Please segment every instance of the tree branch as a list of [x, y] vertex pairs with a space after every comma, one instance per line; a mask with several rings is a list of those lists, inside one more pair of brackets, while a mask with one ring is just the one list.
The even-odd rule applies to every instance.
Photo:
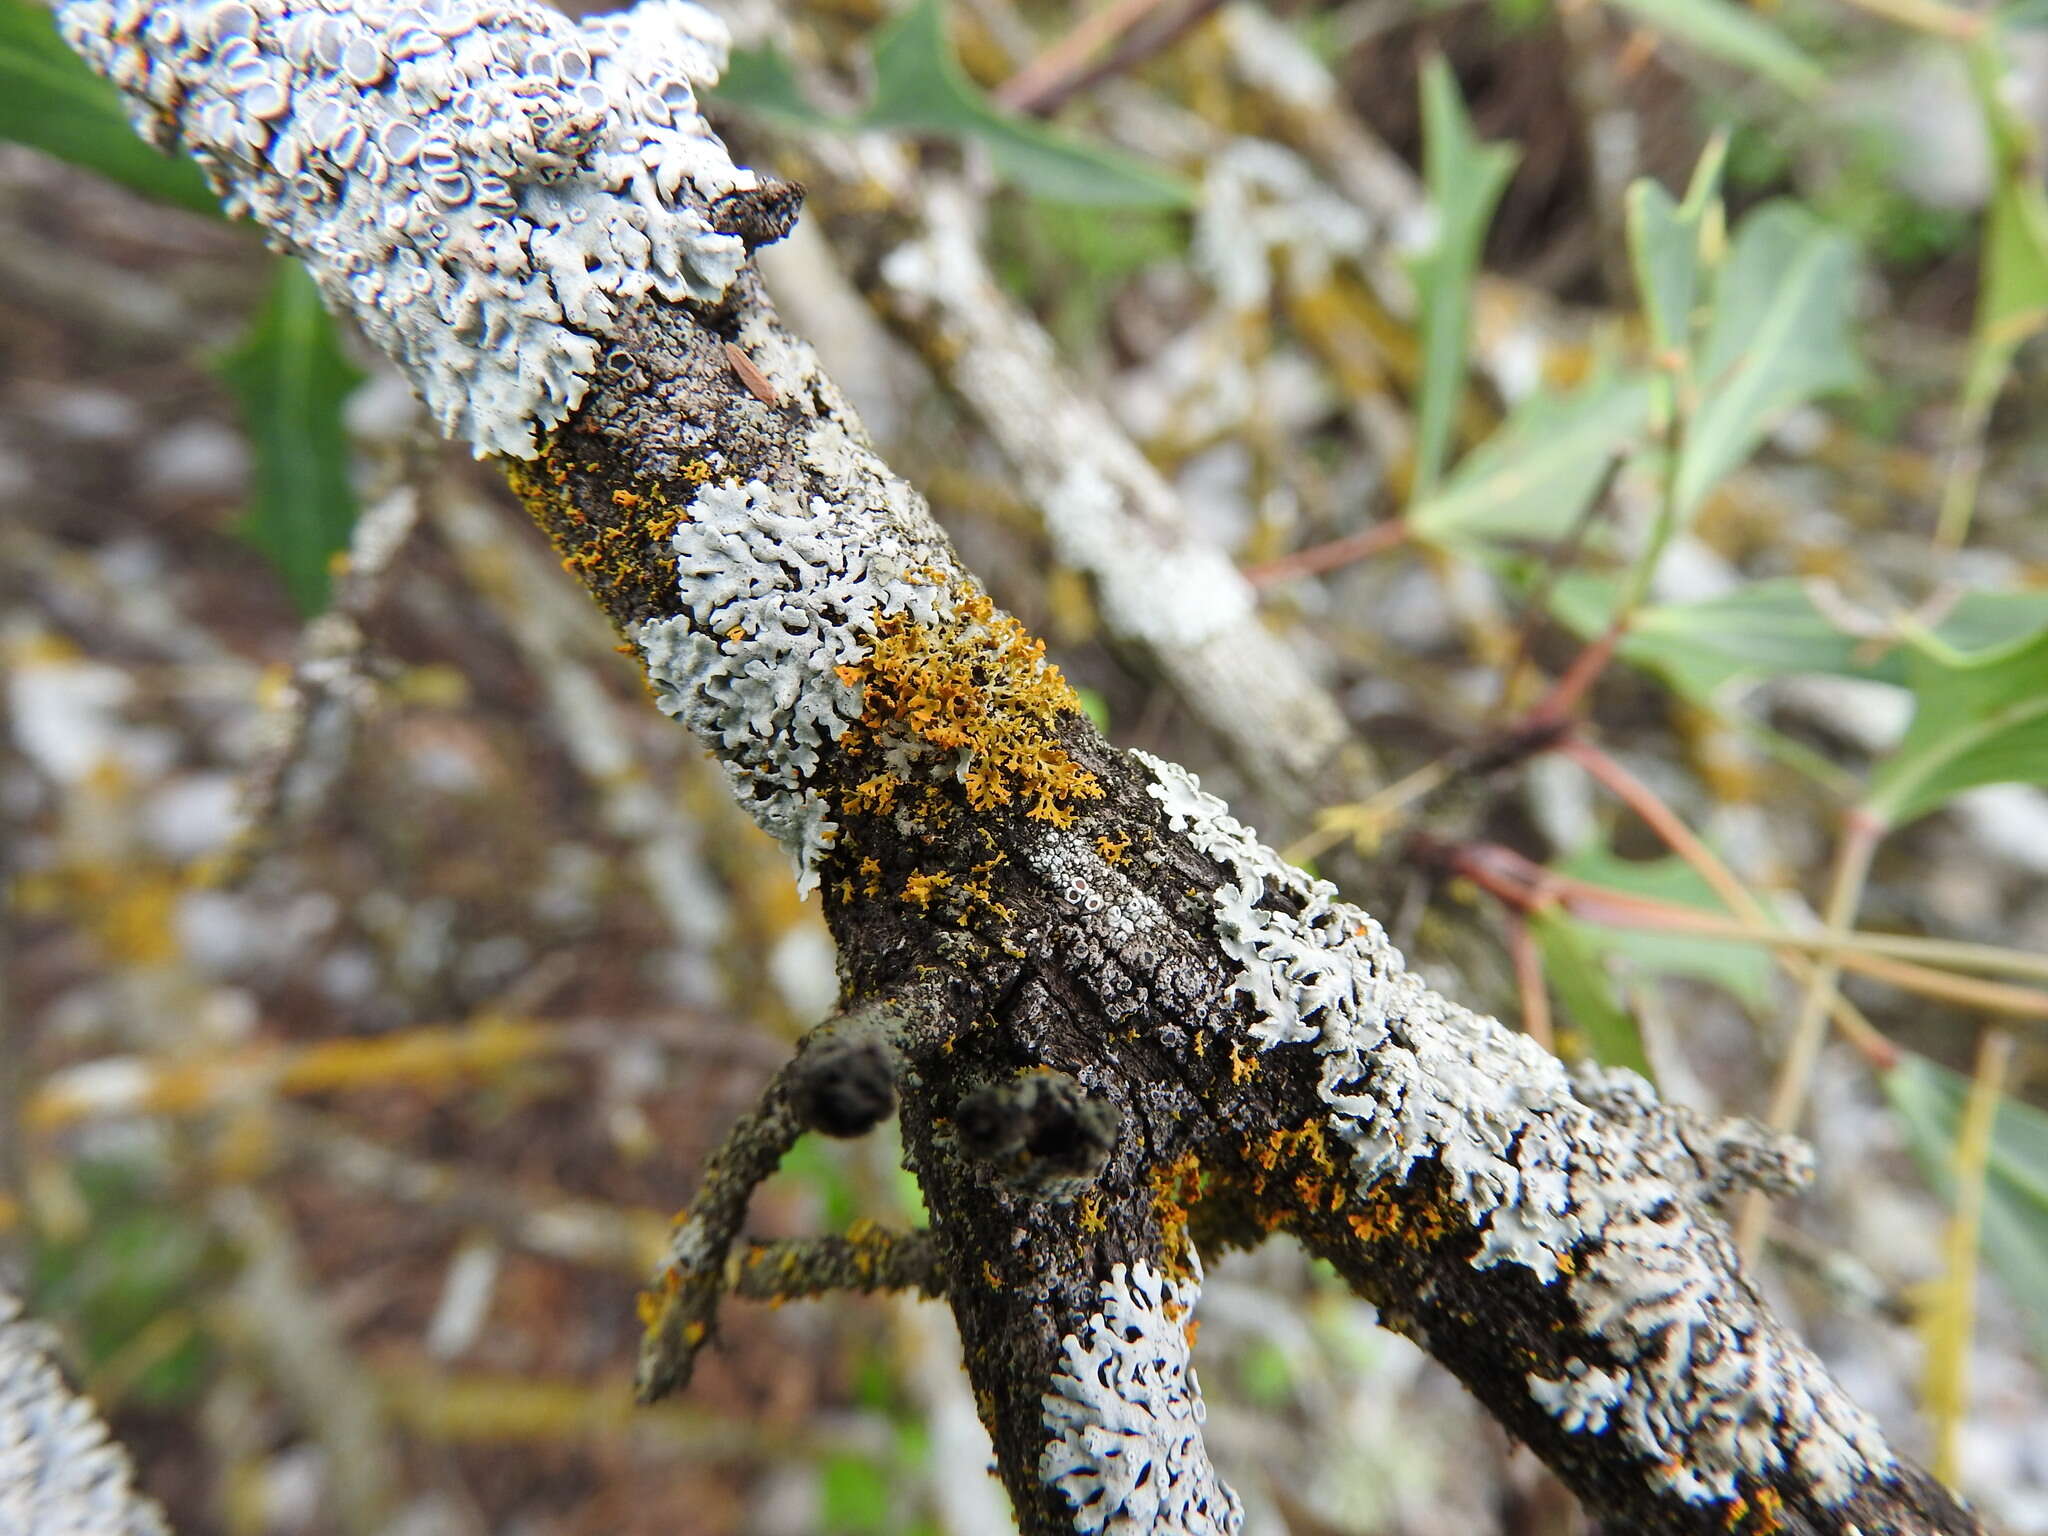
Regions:
[[[1944, 1490], [1905, 1462], [1758, 1300], [1706, 1195], [1743, 1173], [1631, 1078], [1573, 1079], [1534, 1043], [1435, 994], [1410, 972], [1371, 917], [1275, 856], [1178, 766], [1114, 749], [1090, 728], [1040, 643], [992, 605], [912, 490], [889, 472], [804, 344], [781, 329], [745, 257], [777, 220], [725, 215], [776, 203], [775, 186], [732, 166], [694, 104], [722, 57], [715, 22], [676, 0], [574, 25], [532, 4], [447, 1], [428, 14], [373, 0], [232, 0], [152, 5], [73, 0], [61, 12], [71, 42], [128, 91], [158, 140], [181, 142], [407, 370], [445, 428], [496, 456], [567, 564], [640, 653], [659, 703], [716, 752], [741, 803], [790, 851], [801, 885], [822, 889], [847, 1000], [896, 1012], [905, 1152], [931, 1210], [930, 1244], [1023, 1531], [1233, 1532], [1241, 1515], [1207, 1460], [1189, 1351], [1200, 1272], [1189, 1224], [1237, 1245], [1290, 1230], [1454, 1372], [1601, 1515], [1627, 1530], [1966, 1533], [1978, 1527]], [[1109, 1142], [1058, 1179], [1021, 1179], [973, 1146], [986, 1091], [1035, 1071], [1065, 1077]], [[749, 1173], [779, 1156], [796, 1122], [782, 1098], [743, 1127]], [[1771, 1178], [1787, 1167], [1776, 1142], [1736, 1139]], [[738, 1229], [724, 1192], [706, 1238]]]

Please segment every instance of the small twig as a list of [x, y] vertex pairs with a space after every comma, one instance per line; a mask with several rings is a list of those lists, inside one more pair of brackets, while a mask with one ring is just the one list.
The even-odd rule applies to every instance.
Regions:
[[[1787, 1052], [1769, 1106], [1766, 1122], [1775, 1129], [1793, 1130], [1803, 1110], [1826, 1031], [1826, 1024], [1842, 967], [1842, 956], [1837, 952], [1820, 956], [1809, 975]], [[1861, 810], [1853, 808], [1846, 814], [1823, 919], [1826, 932], [1839, 941], [1853, 923], [1885, 824]], [[1769, 1199], [1757, 1193], [1746, 1201], [1737, 1224], [1737, 1243], [1746, 1258], [1755, 1257], [1769, 1220]]]
[[1961, 42], [1969, 42], [1981, 36], [1987, 24], [1987, 17], [1958, 9], [1937, 0], [1846, 0], [1851, 5], [1899, 25], [1933, 36]]
[[[902, 1021], [881, 1008], [872, 1005], [826, 1021], [804, 1038], [795, 1055], [770, 1081], [754, 1107], [736, 1123], [708, 1162], [700, 1190], [675, 1225], [665, 1260], [641, 1300], [644, 1330], [636, 1376], [636, 1394], [643, 1404], [688, 1385], [699, 1353], [714, 1331], [718, 1304], [728, 1284], [727, 1265], [754, 1190], [772, 1176], [792, 1146], [810, 1128], [842, 1135], [872, 1126], [832, 1121], [831, 1116], [849, 1098], [824, 1079], [833, 1077], [834, 1063], [853, 1063], [863, 1082], [851, 1097], [865, 1100], [871, 1052], [859, 1049], [867, 1041], [891, 1051]], [[819, 1108], [826, 1110], [826, 1123], [814, 1122]]]
[[1957, 1478], [1957, 1437], [1964, 1410], [1969, 1347], [1974, 1326], [1980, 1237], [1994, 1124], [2013, 1050], [2013, 1039], [2001, 1030], [1989, 1030], [1980, 1043], [1976, 1068], [1958, 1132], [1955, 1154], [1954, 1213], [1947, 1232], [1945, 1275], [1927, 1325], [1927, 1377], [1923, 1397], [1933, 1433], [1932, 1468], [1937, 1476], [1952, 1482]]
[[1411, 530], [1404, 519], [1394, 518], [1379, 522], [1352, 534], [1314, 545], [1244, 569], [1245, 579], [1257, 589], [1306, 576], [1324, 573], [1373, 558], [1407, 541]]
[[[2021, 1017], [2048, 1018], [2048, 992], [1979, 979], [1893, 957], [1888, 951], [1920, 944], [1937, 951], [1948, 947], [1941, 941], [1862, 932], [1797, 934], [1778, 925], [1733, 922], [1694, 908], [1604, 887], [1547, 871], [1544, 894], [1562, 901], [1577, 917], [1606, 926], [1679, 933], [1765, 945], [1775, 950], [1838, 959], [1842, 967], [1918, 994]], [[1990, 951], [2007, 959], [2014, 968], [2033, 968], [2035, 959], [2018, 951]], [[1893, 1064], [1888, 1057], [1872, 1063], [1881, 1069]], [[1956, 945], [1956, 949], [1977, 950], [1991, 947]]]
[[354, 525], [347, 564], [335, 586], [331, 606], [306, 624], [291, 677], [279, 691], [265, 729], [268, 743], [243, 780], [238, 830], [207, 876], [212, 883], [230, 887], [245, 878], [291, 810], [293, 782], [315, 741], [346, 739], [339, 734], [369, 703], [372, 691], [363, 669], [368, 640], [364, 622], [380, 601], [398, 555], [418, 522], [420, 497], [410, 478], [367, 507]]
[[727, 1265], [726, 1278], [729, 1292], [744, 1299], [774, 1302], [846, 1291], [861, 1293], [915, 1291], [929, 1299], [944, 1295], [944, 1277], [936, 1248], [929, 1231], [889, 1229], [869, 1220], [854, 1221], [845, 1234], [754, 1243], [734, 1255]]
[[[1583, 767], [1635, 813], [1680, 857], [1704, 879], [1711, 890], [1739, 916], [1756, 925], [1772, 926], [1775, 919], [1743, 883], [1659, 797], [1615, 759], [1580, 737], [1567, 737], [1557, 749]], [[1898, 1050], [1846, 999], [1836, 993], [1832, 1005], [1833, 1017], [1847, 1040], [1875, 1068], [1882, 1071], [1897, 1062]], [[1782, 965], [1802, 982], [1811, 974], [1810, 962], [1780, 947], [1774, 951]]]
[[1432, 760], [1361, 802], [1332, 807], [1322, 813], [1317, 829], [1291, 844], [1282, 854], [1289, 862], [1300, 864], [1323, 854], [1349, 839], [1364, 852], [1375, 846], [1406, 808], [1432, 793], [1459, 770], [1455, 755]]
[[1106, 57], [1094, 65], [1077, 69], [1047, 83], [1026, 100], [1013, 102], [1016, 109], [1032, 116], [1051, 116], [1070, 100], [1102, 82], [1130, 72], [1176, 44], [1220, 7], [1223, 0], [1191, 0], [1180, 12], [1158, 21], [1156, 25], [1132, 29]]
[[1527, 917], [1511, 910], [1508, 919], [1508, 949], [1514, 971], [1520, 1003], [1522, 1030], [1547, 1050], [1554, 1049], [1554, 1034], [1542, 961]]
[[1103, 45], [1122, 35], [1158, 5], [1161, 0], [1110, 0], [1109, 4], [1089, 13], [1075, 26], [1016, 73], [993, 94], [998, 104], [1012, 111], [1029, 112], [1040, 93], [1056, 85], [1062, 78], [1082, 67]]

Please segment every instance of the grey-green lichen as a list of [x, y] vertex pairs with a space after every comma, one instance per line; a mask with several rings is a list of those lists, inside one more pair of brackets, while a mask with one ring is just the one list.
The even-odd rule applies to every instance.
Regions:
[[130, 1460], [109, 1436], [91, 1403], [76, 1393], [52, 1361], [42, 1329], [22, 1317], [18, 1299], [0, 1287], [0, 1531], [9, 1536], [169, 1536], [169, 1529], [156, 1505], [134, 1490]]
[[[1237, 989], [1249, 1003], [1249, 1031], [1263, 1050], [1300, 1045], [1318, 1054], [1327, 1133], [1349, 1149], [1351, 1172], [1361, 1195], [1427, 1164], [1438, 1169], [1479, 1239], [1474, 1266], [1523, 1265], [1544, 1285], [1562, 1285], [1591, 1358], [1566, 1358], [1561, 1375], [1529, 1374], [1530, 1396], [1574, 1434], [1616, 1434], [1644, 1464], [1648, 1481], [1693, 1502], [1734, 1501], [1745, 1483], [1793, 1481], [1823, 1504], [1846, 1501], [1862, 1479], [1883, 1476], [1897, 1464], [1879, 1429], [1760, 1305], [1724, 1228], [1697, 1201], [1736, 1181], [1780, 1187], [1799, 1176], [1798, 1157], [1767, 1136], [1702, 1136], [1695, 1117], [1673, 1116], [1642, 1080], [1613, 1072], [1588, 1078], [1581, 1094], [1563, 1065], [1529, 1038], [1447, 1001], [1415, 976], [1372, 918], [1265, 847], [1182, 767], [1141, 754], [1166, 821], [1225, 871], [1211, 895], [1217, 941], [1238, 966]], [[1723, 1144], [1732, 1154], [1725, 1166], [1705, 1166]]]
[[68, 42], [126, 94], [139, 130], [159, 146], [183, 146], [209, 174], [231, 211], [262, 223], [274, 244], [306, 260], [331, 306], [353, 313], [371, 339], [401, 364], [445, 431], [483, 452], [533, 457], [539, 438], [580, 403], [618, 320], [644, 294], [709, 300], [725, 292], [746, 258], [742, 239], [714, 228], [705, 211], [712, 199], [758, 185], [753, 173], [736, 169], [699, 112], [696, 92], [716, 81], [728, 47], [722, 22], [687, 0], [653, 0], [576, 25], [548, 6], [513, 0], [67, 0], [58, 15]]

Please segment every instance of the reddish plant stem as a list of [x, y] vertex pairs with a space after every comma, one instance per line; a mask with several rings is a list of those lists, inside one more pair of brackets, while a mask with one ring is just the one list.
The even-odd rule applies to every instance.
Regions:
[[1324, 573], [1372, 558], [1405, 542], [1410, 535], [1406, 522], [1397, 518], [1378, 523], [1353, 534], [1303, 549], [1245, 569], [1245, 578], [1254, 587], [1265, 587], [1306, 576]]

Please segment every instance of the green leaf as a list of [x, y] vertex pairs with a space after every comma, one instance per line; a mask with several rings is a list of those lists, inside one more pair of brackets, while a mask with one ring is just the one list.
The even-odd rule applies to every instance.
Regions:
[[136, 135], [116, 89], [93, 73], [57, 36], [50, 11], [27, 0], [0, 0], [0, 139], [21, 143], [95, 172], [158, 201], [219, 217], [220, 203], [194, 162], [160, 153]]
[[1641, 374], [1620, 374], [1592, 380], [1568, 396], [1539, 392], [1526, 399], [1490, 438], [1464, 458], [1435, 494], [1414, 508], [1407, 520], [1415, 536], [1437, 544], [1482, 537], [1512, 537], [1545, 540], [1563, 539], [1571, 532], [1600, 488], [1614, 459], [1625, 451], [1648, 424], [1650, 385]]
[[358, 507], [349, 479], [348, 446], [342, 404], [363, 377], [341, 351], [336, 327], [311, 278], [297, 261], [283, 261], [265, 302], [240, 341], [216, 362], [217, 371], [236, 396], [253, 449], [253, 500], [239, 531], [276, 564], [297, 607], [309, 615], [326, 605], [332, 557], [346, 548]]
[[[98, 1159], [77, 1166], [74, 1181], [91, 1217], [72, 1240], [31, 1232], [29, 1287], [33, 1310], [65, 1319], [82, 1344], [87, 1365], [98, 1368], [116, 1359], [146, 1331], [178, 1313], [193, 1315], [201, 1293], [217, 1279], [218, 1256], [203, 1225], [169, 1201], [134, 1168]], [[161, 1408], [188, 1403], [204, 1385], [211, 1349], [196, 1325], [192, 1333], [157, 1356], [128, 1389], [139, 1402]]]
[[1962, 791], [1985, 784], [2008, 782], [2048, 783], [2048, 629], [1983, 651], [1959, 652], [1938, 641], [1917, 643], [1906, 652], [1906, 681], [1917, 702], [1913, 719], [1897, 751], [1878, 766], [1864, 808], [1892, 827], [1933, 811]]
[[1827, 76], [1813, 60], [1755, 12], [1734, 0], [1611, 0], [1615, 5], [1638, 16], [1653, 29], [1675, 38], [1701, 52], [1764, 77], [1795, 95], [1806, 99], [1820, 94]]
[[[1678, 693], [1704, 706], [1730, 681], [1807, 674], [1833, 675], [1907, 685], [1909, 672], [1905, 645], [1874, 647], [1870, 639], [1845, 632], [1813, 603], [1808, 584], [1790, 577], [1753, 582], [1725, 595], [1690, 603], [1639, 608], [1619, 651], [1623, 658], [1663, 677]], [[2014, 642], [2048, 626], [2048, 591], [1984, 592], [1966, 594], [1935, 633], [1947, 651], [1975, 652]], [[1619, 585], [1610, 578], [1573, 571], [1560, 578], [1550, 597], [1553, 614], [1587, 641], [1605, 631], [1611, 617]]]
[[733, 49], [724, 73], [708, 95], [709, 100], [759, 116], [779, 126], [802, 130], [824, 129], [844, 131], [848, 124], [812, 106], [802, 93], [792, 63], [773, 47], [758, 50]]
[[1627, 237], [1632, 270], [1653, 348], [1668, 383], [1661, 393], [1660, 420], [1668, 420], [1673, 407], [1671, 384], [1690, 385], [1702, 277], [1710, 235], [1717, 236], [1723, 216], [1718, 190], [1729, 140], [1717, 135], [1700, 159], [1683, 205], [1675, 203], [1659, 183], [1646, 178], [1631, 185], [1626, 198]]
[[2000, 391], [2018, 347], [2048, 325], [2048, 196], [2029, 170], [2023, 167], [1999, 175], [1993, 191], [1986, 222], [1978, 300], [1971, 340], [1971, 357], [1964, 390], [1966, 410], [1986, 411]]
[[958, 66], [946, 37], [941, 0], [920, 0], [882, 31], [872, 48], [876, 91], [858, 127], [885, 128], [972, 140], [982, 145], [1001, 174], [1032, 195], [1069, 203], [1142, 207], [1179, 207], [1192, 202], [1191, 190], [1181, 181], [1120, 154], [1084, 144], [995, 108]]
[[[2026, 1321], [2036, 1356], [2048, 1366], [2048, 1114], [2007, 1096], [1999, 1102], [1987, 1167], [1981, 1230], [1982, 1250]], [[1909, 1052], [1884, 1078], [1885, 1090], [1914, 1155], [1930, 1182], [1946, 1199], [1953, 1191], [1952, 1155], [1971, 1084], [1969, 1078]]]
[[1782, 414], [1819, 396], [1858, 385], [1864, 375], [1851, 341], [1850, 326], [1856, 283], [1854, 245], [1793, 203], [1773, 202], [1752, 213], [1742, 224], [1714, 284], [1713, 312], [1694, 379], [1701, 399], [1685, 431], [1671, 497], [1682, 522], [1721, 478], [1746, 460]]
[[1582, 924], [1560, 912], [1551, 910], [1534, 913], [1527, 919], [1542, 956], [1546, 980], [1555, 993], [1566, 1015], [1584, 1038], [1584, 1052], [1603, 1065], [1629, 1068], [1655, 1081], [1634, 1015], [1616, 1003], [1612, 981], [1600, 958], [1599, 947]]
[[[1578, 927], [1589, 943], [1602, 952], [1620, 957], [1647, 975], [1692, 977], [1719, 985], [1753, 1008], [1767, 1003], [1774, 962], [1764, 947], [1753, 942], [1605, 926], [1580, 919]], [[1589, 846], [1551, 865], [1561, 874], [1612, 890], [1689, 907], [1724, 918], [1733, 916], [1696, 870], [1676, 856], [1647, 861], [1618, 858], [1600, 846]]]
[[1433, 56], [1424, 64], [1421, 87], [1425, 182], [1436, 224], [1434, 242], [1412, 264], [1421, 310], [1422, 371], [1416, 412], [1415, 461], [1409, 505], [1421, 506], [1434, 494], [1450, 450], [1452, 431], [1465, 380], [1474, 283], [1487, 228], [1519, 155], [1513, 145], [1480, 143], [1461, 101], [1453, 74], [1440, 56]]

